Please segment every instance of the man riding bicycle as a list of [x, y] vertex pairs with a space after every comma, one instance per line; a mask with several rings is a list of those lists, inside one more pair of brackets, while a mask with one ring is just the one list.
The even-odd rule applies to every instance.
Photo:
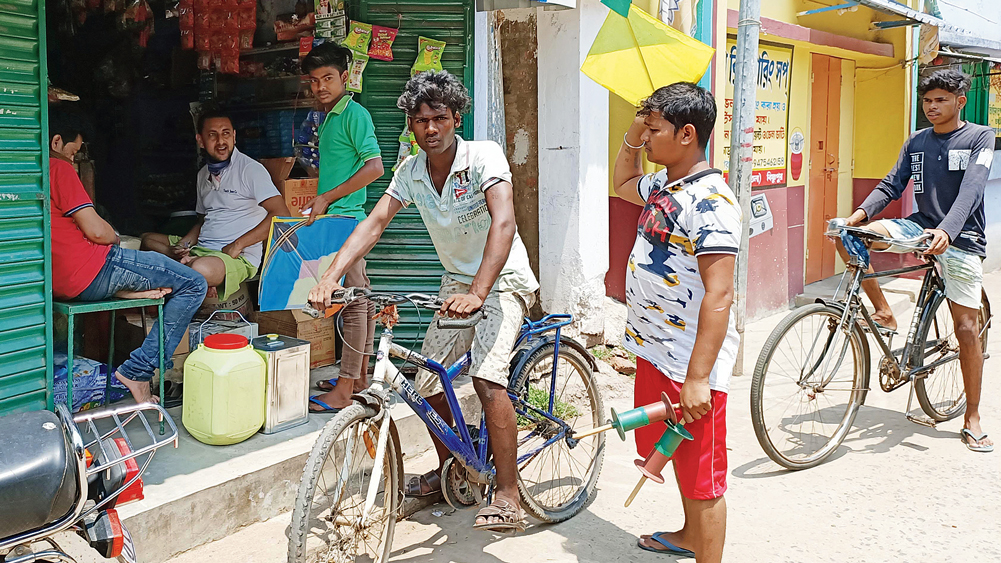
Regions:
[[[903, 194], [909, 180], [913, 180], [918, 211], [905, 219], [878, 220], [867, 224], [866, 228], [889, 238], [910, 238], [928, 234], [933, 237], [925, 254], [939, 260], [954, 321], [967, 402], [961, 438], [970, 451], [986, 452], [993, 451], [993, 443], [981, 428], [979, 410], [983, 365], [983, 354], [978, 316], [981, 303], [984, 258], [986, 253], [984, 193], [994, 154], [994, 132], [991, 128], [961, 121], [960, 113], [967, 100], [970, 78], [955, 70], [948, 69], [938, 71], [920, 81], [918, 90], [926, 117], [934, 126], [914, 133], [905, 143], [895, 166], [851, 216], [846, 219], [848, 226], [856, 226], [866, 222]], [[874, 307], [873, 320], [885, 329], [896, 330], [896, 321], [876, 279], [862, 281], [862, 286]], [[902, 253], [910, 250], [875, 244], [874, 249]], [[838, 241], [839, 252], [845, 261], [849, 259], [843, 245]]]
[[[474, 527], [498, 532], [524, 526], [517, 481], [517, 426], [514, 408], [507, 394], [509, 356], [539, 286], [529, 264], [527, 251], [516, 229], [510, 167], [500, 146], [490, 141], [464, 141], [455, 133], [471, 103], [466, 87], [450, 73], [430, 71], [412, 77], [397, 103], [404, 112], [421, 151], [400, 164], [388, 189], [367, 218], [357, 226], [308, 298], [311, 303], [327, 308], [343, 274], [374, 247], [396, 213], [412, 203], [418, 208], [445, 271], [438, 296], [445, 300], [439, 314], [464, 318], [482, 308], [486, 316], [472, 329], [444, 330], [431, 323], [422, 347], [422, 354], [449, 365], [471, 350], [470, 373], [484, 412], [496, 469], [496, 483], [493, 503], [478, 512]], [[451, 452], [432, 435], [440, 462], [437, 470], [415, 478], [406, 486], [408, 496], [428, 496], [441, 491], [441, 469]], [[423, 370], [418, 375], [417, 389], [449, 424], [453, 423], [438, 376]], [[469, 381], [468, 374], [455, 380], [456, 387]]]

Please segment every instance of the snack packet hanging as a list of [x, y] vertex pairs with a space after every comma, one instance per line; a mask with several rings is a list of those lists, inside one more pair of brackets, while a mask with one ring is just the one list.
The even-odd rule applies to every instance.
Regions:
[[347, 91], [358, 93], [362, 92], [362, 75], [365, 68], [369, 61], [369, 56], [359, 53], [354, 53], [353, 58], [349, 72], [348, 82], [346, 86]]
[[372, 41], [370, 45], [368, 53], [369, 57], [385, 61], [393, 61], [392, 45], [398, 32], [398, 29], [374, 25], [372, 31]]
[[446, 42], [432, 39], [420, 36], [417, 58], [412, 68], [412, 75], [422, 72], [432, 70], [441, 71], [443, 67], [441, 61]]
[[398, 159], [392, 169], [395, 172], [400, 165], [411, 155], [416, 155], [418, 151], [418, 147], [414, 134], [409, 130], [409, 126], [405, 123], [403, 131], [399, 137]]
[[[372, 37], [373, 28], [371, 24], [356, 21], [352, 21], [349, 26], [347, 37], [343, 40], [342, 45], [354, 51], [359, 54], [367, 54]], [[367, 55], [365, 55], [367, 61]]]

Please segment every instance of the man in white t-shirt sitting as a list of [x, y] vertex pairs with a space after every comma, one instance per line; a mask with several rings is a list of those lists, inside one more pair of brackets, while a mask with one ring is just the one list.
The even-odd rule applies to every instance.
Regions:
[[268, 236], [272, 217], [289, 215], [289, 210], [264, 165], [236, 150], [236, 135], [230, 116], [210, 109], [200, 116], [197, 123], [197, 142], [208, 154], [208, 164], [198, 172], [196, 209], [199, 218], [194, 227], [183, 237], [148, 232], [142, 236], [143, 249], [156, 251], [176, 259], [203, 274], [210, 288], [217, 288], [219, 300], [224, 300], [237, 291], [243, 281], [255, 275], [262, 259], [262, 241]]
[[[525, 528], [517, 483], [517, 428], [515, 412], [507, 393], [510, 353], [539, 286], [529, 264], [527, 251], [516, 230], [510, 167], [500, 146], [490, 141], [464, 141], [455, 134], [472, 102], [463, 84], [448, 72], [424, 72], [410, 79], [397, 105], [407, 113], [409, 125], [421, 150], [400, 164], [385, 195], [345, 243], [320, 282], [310, 293], [309, 302], [328, 308], [332, 292], [339, 288], [339, 279], [374, 246], [395, 215], [405, 206], [416, 205], [446, 271], [439, 294], [445, 301], [440, 314], [464, 318], [482, 308], [487, 314], [473, 329], [443, 330], [431, 323], [422, 347], [422, 354], [449, 366], [470, 350], [472, 358], [469, 373], [484, 410], [496, 471], [495, 501], [477, 514], [475, 528], [497, 531]], [[438, 470], [413, 479], [407, 486], [407, 496], [429, 496], [441, 490], [441, 466], [450, 455], [449, 450], [435, 439], [440, 464]], [[453, 423], [437, 376], [423, 370], [418, 377], [418, 390], [447, 423]], [[470, 379], [468, 375], [455, 379], [456, 388]]]

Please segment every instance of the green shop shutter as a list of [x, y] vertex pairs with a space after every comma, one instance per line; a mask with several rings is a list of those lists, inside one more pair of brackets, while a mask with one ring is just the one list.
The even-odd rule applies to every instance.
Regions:
[[[462, 79], [472, 95], [473, 89], [473, 0], [358, 0], [351, 2], [350, 15], [353, 20], [400, 29], [393, 46], [394, 61], [370, 60], [363, 75], [363, 91], [356, 99], [371, 112], [381, 148], [386, 175], [368, 188], [368, 209], [372, 208], [381, 197], [389, 183], [399, 150], [398, 139], [405, 125], [405, 115], [396, 106], [396, 102], [410, 76], [410, 68], [416, 60], [419, 36], [445, 41], [447, 45], [443, 57], [443, 68]], [[397, 214], [379, 243], [368, 256], [367, 271], [374, 289], [386, 291], [437, 293], [443, 269], [418, 212], [412, 206]], [[430, 311], [421, 311], [421, 323], [413, 306], [399, 306], [401, 321], [394, 331], [395, 340], [404, 346], [414, 348], [422, 338], [431, 315]], [[460, 132], [473, 131], [472, 114], [466, 114]]]
[[991, 64], [987, 61], [975, 63], [963, 63], [962, 71], [971, 77], [971, 87], [967, 95], [967, 103], [963, 110], [963, 119], [979, 125], [989, 125], [989, 116], [990, 70]]
[[0, 415], [13, 412], [51, 408], [51, 289], [47, 144], [44, 140], [47, 129], [47, 98], [43, 0], [0, 0]]

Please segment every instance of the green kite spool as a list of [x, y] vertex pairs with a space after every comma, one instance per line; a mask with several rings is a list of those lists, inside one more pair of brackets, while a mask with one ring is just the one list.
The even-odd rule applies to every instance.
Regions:
[[677, 419], [674, 412], [674, 407], [666, 393], [661, 393], [661, 401], [626, 411], [619, 415], [614, 408], [610, 409], [613, 429], [615, 428], [621, 440], [626, 441], [625, 433], [650, 424], [667, 420], [677, 423]]

